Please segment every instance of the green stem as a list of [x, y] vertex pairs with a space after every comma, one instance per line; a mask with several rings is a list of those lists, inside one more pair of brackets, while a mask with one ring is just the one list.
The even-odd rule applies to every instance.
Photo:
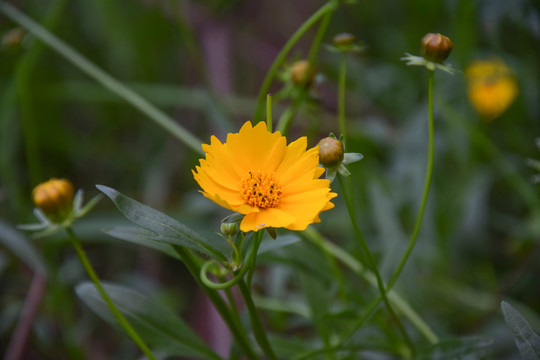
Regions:
[[277, 56], [270, 68], [259, 91], [255, 113], [253, 119], [255, 124], [262, 120], [264, 100], [269, 91], [271, 83], [276, 76], [281, 65], [285, 61], [286, 57], [292, 48], [308, 30], [328, 12], [335, 10], [336, 6], [332, 0], [323, 6], [302, 24], [297, 30], [289, 39]]
[[346, 72], [347, 54], [343, 52], [339, 70], [338, 91], [338, 117], [340, 133], [343, 135], [344, 143], [347, 144], [346, 118], [345, 113], [345, 105], [346, 83]]
[[[366, 270], [358, 260], [338, 246], [325, 239], [317, 230], [312, 227], [308, 227], [302, 234], [307, 240], [315, 244], [325, 252], [331, 254], [342, 263], [355, 273], [363, 277], [373, 286], [377, 287], [377, 281], [374, 275]], [[439, 341], [438, 337], [416, 312], [393, 290], [389, 290], [387, 295], [390, 301], [418, 330], [432, 345]], [[380, 301], [382, 301], [382, 296], [379, 296], [376, 300], [376, 305], [372, 302], [365, 311], [371, 310], [375, 310]], [[361, 326], [364, 320], [360, 319], [349, 335], [351, 335]]]
[[280, 132], [285, 137], [290, 128], [292, 121], [300, 106], [306, 97], [308, 92], [307, 88], [302, 88], [300, 94], [296, 97], [291, 105], [284, 111], [280, 117], [276, 130]]
[[266, 101], [266, 115], [267, 129], [270, 133], [271, 132], [273, 131], [272, 114], [272, 96], [271, 94], [267, 94]]
[[32, 33], [51, 48], [81, 70], [111, 91], [121, 97], [139, 110], [144, 113], [157, 124], [179, 139], [179, 140], [199, 154], [203, 154], [201, 147], [201, 141], [152, 104], [101, 69], [94, 64], [56, 36], [11, 5], [4, 1], [0, 1], [0, 11], [8, 17]]
[[145, 355], [147, 357], [152, 360], [156, 360], [156, 359], [148, 347], [114, 304], [103, 288], [97, 275], [87, 257], [76, 236], [71, 228], [65, 228], [68, 234], [71, 242], [80, 260], [88, 275], [112, 313], [124, 330], [131, 338]]
[[199, 265], [193, 256], [188, 250], [178, 246], [173, 246], [173, 248], [189, 271], [202, 288], [219, 313], [222, 318], [227, 325], [241, 350], [246, 357], [251, 360], [256, 360], [259, 358], [252, 347], [238, 318], [233, 315], [218, 292], [204, 285], [199, 278], [200, 269]]
[[252, 326], [253, 331], [256, 339], [259, 345], [265, 354], [269, 359], [276, 360], [277, 358], [269, 342], [264, 329], [261, 322], [256, 309], [249, 289], [245, 281], [242, 279], [238, 284], [248, 310]]
[[402, 335], [410, 350], [412, 356], [415, 354], [415, 348], [400, 320], [395, 313], [388, 299], [385, 287], [375, 261], [367, 243], [360, 230], [356, 222], [354, 209], [351, 198], [345, 185], [341, 175], [337, 175], [343, 196], [353, 228], [354, 232], [367, 259], [372, 272], [376, 276], [377, 285], [386, 308], [390, 316], [395, 323]]
[[433, 171], [434, 151], [434, 126], [433, 103], [433, 85], [434, 71], [429, 69], [428, 74], [428, 144], [428, 157], [425, 182], [421, 203], [414, 228], [409, 243], [408, 247], [399, 264], [396, 270], [390, 279], [387, 285], [387, 291], [391, 289], [399, 277], [407, 261], [411, 254], [417, 240], [421, 227], [429, 193]]
[[332, 10], [325, 13], [322, 19], [316, 35], [312, 43], [308, 56], [308, 61], [310, 65], [314, 65], [316, 56], [318, 52], [324, 36], [325, 35], [331, 18], [333, 13], [334, 7]]
[[250, 253], [245, 263], [240, 270], [235, 273], [233, 278], [228, 281], [220, 283], [215, 283], [210, 280], [207, 275], [207, 271], [209, 270], [209, 267], [217, 263], [213, 260], [210, 260], [204, 263], [200, 270], [200, 279], [203, 284], [208, 287], [215, 290], [227, 289], [237, 284], [244, 276], [247, 272], [253, 270], [255, 263], [256, 255], [262, 239], [262, 232], [258, 231], [254, 236], [253, 240], [253, 244], [251, 248]]

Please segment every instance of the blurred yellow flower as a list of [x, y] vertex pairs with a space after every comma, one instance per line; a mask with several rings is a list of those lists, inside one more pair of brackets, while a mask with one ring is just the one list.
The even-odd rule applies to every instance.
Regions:
[[263, 228], [286, 228], [292, 230], [303, 230], [311, 223], [320, 222], [319, 214], [334, 207], [330, 200], [337, 195], [331, 192], [329, 180], [319, 178], [324, 172], [324, 168], [319, 167], [319, 148], [315, 147], [307, 150], [307, 138], [303, 137], [287, 145], [286, 140], [279, 132], [270, 133], [263, 121], [253, 127], [251, 122], [246, 122], [237, 134], [228, 134], [226, 143], [222, 143], [213, 135], [210, 145], [204, 144], [203, 149], [206, 155], [205, 159], [200, 159], [200, 164], [192, 171], [195, 179], [202, 188], [201, 192], [205, 197], [226, 208], [245, 215], [240, 225], [241, 231], [256, 231]]
[[495, 59], [475, 61], [469, 65], [465, 71], [465, 75], [468, 83], [468, 94], [470, 101], [479, 114], [489, 121], [493, 120], [501, 115], [514, 101], [519, 91], [517, 82], [511, 69], [501, 60]]

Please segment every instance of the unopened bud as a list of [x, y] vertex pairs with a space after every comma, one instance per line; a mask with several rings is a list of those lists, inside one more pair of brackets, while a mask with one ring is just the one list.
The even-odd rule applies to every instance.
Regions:
[[34, 189], [32, 193], [32, 198], [36, 207], [40, 209], [54, 220], [63, 220], [72, 209], [72, 205], [74, 196], [74, 188], [70, 181], [66, 179], [59, 179], [51, 178], [49, 181], [38, 184]]
[[333, 167], [339, 165], [342, 160], [343, 162], [344, 154], [344, 147], [342, 142], [332, 137], [327, 137], [320, 140], [317, 146], [319, 146], [319, 162], [326, 167]]
[[339, 48], [340, 47], [352, 45], [356, 40], [355, 36], [349, 33], [342, 33], [335, 35], [333, 39], [333, 45]]
[[437, 34], [429, 33], [422, 38], [421, 53], [422, 57], [427, 60], [436, 63], [442, 63], [450, 54], [453, 49], [453, 44], [451, 40], [447, 37], [438, 33]]
[[220, 231], [225, 235], [230, 235], [232, 236], [237, 234], [239, 230], [239, 228], [238, 223], [234, 222], [230, 223], [224, 222], [225, 223], [221, 223]]
[[26, 34], [26, 30], [23, 28], [13, 28], [5, 34], [2, 38], [2, 46], [9, 49], [16, 50], [20, 49], [23, 39]]
[[311, 84], [317, 71], [315, 67], [306, 60], [299, 60], [292, 65], [289, 70], [290, 75], [292, 80], [294, 84], [299, 85], [305, 85], [303, 84], [309, 85]]

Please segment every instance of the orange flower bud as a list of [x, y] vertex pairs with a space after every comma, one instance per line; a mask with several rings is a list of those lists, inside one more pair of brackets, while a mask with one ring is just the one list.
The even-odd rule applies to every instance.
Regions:
[[299, 60], [292, 65], [289, 70], [290, 75], [292, 80], [294, 84], [299, 85], [305, 85], [303, 84], [309, 85], [311, 84], [317, 71], [315, 67], [309, 64], [308, 60]]
[[342, 33], [335, 35], [333, 39], [333, 45], [337, 47], [346, 46], [352, 45], [356, 40], [355, 36], [349, 33]]
[[72, 205], [74, 196], [74, 188], [70, 181], [66, 179], [61, 179], [51, 178], [50, 180], [39, 184], [35, 187], [32, 193], [32, 198], [36, 207], [40, 209], [46, 214], [50, 216], [55, 220], [63, 220], [72, 209]]
[[422, 38], [421, 53], [422, 57], [427, 60], [436, 63], [442, 63], [450, 54], [453, 49], [453, 44], [451, 40], [447, 37], [438, 33], [436, 34], [432, 33], [428, 33]]
[[339, 165], [343, 161], [344, 155], [344, 146], [342, 142], [332, 137], [327, 137], [320, 140], [317, 146], [319, 146], [319, 162], [326, 167], [333, 167]]

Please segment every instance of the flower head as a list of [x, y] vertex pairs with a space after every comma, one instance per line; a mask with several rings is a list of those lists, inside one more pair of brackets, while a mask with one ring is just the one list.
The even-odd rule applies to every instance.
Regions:
[[449, 64], [443, 64], [443, 62], [449, 55], [453, 49], [453, 42], [447, 37], [440, 34], [428, 33], [423, 38], [421, 42], [421, 56], [416, 56], [406, 53], [406, 56], [401, 58], [402, 60], [406, 61], [407, 65], [420, 66], [425, 66], [428, 70], [433, 71], [439, 69], [452, 74], [456, 72]]
[[426, 60], [441, 64], [450, 54], [453, 49], [453, 44], [451, 40], [447, 37], [438, 33], [437, 34], [431, 33], [427, 33], [423, 38], [421, 44], [421, 54]]
[[501, 59], [491, 59], [489, 60], [479, 60], [470, 64], [465, 71], [465, 75], [467, 80], [468, 94], [470, 101], [479, 114], [483, 116], [486, 120], [490, 121], [500, 116], [514, 101], [518, 93], [518, 86], [512, 71]]
[[361, 160], [364, 156], [359, 153], [344, 153], [343, 135], [342, 134], [338, 140], [332, 132], [328, 137], [321, 139], [317, 145], [319, 148], [319, 156], [320, 166], [326, 169], [326, 178], [332, 183], [338, 172], [345, 177], [352, 175], [345, 166], [346, 165]]
[[213, 135], [210, 145], [204, 144], [203, 149], [206, 154], [205, 159], [200, 159], [200, 164], [192, 171], [195, 179], [202, 188], [201, 192], [205, 197], [226, 208], [244, 215], [239, 229], [245, 232], [265, 228], [286, 228], [292, 230], [304, 230], [310, 223], [320, 222], [319, 215], [322, 211], [331, 209], [334, 205], [329, 201], [337, 195], [331, 192], [330, 181], [318, 178], [325, 172], [319, 165], [319, 151], [318, 147], [307, 150], [307, 138], [303, 137], [287, 145], [286, 140], [279, 132], [270, 133], [262, 121], [255, 126], [246, 121], [238, 133], [228, 135], [226, 143], [222, 143]]
[[39, 184], [32, 190], [32, 197], [34, 204], [46, 214], [53, 218], [62, 220], [64, 218], [71, 212], [74, 195], [74, 188], [70, 181], [66, 179], [60, 179], [52, 178], [49, 180]]

